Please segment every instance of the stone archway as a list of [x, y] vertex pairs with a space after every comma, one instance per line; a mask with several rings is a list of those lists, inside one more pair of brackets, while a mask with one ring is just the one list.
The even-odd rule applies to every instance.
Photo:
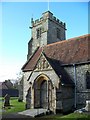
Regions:
[[41, 75], [35, 80], [34, 85], [34, 108], [41, 108], [50, 109], [50, 108], [52, 105], [52, 84], [48, 77], [44, 75]]

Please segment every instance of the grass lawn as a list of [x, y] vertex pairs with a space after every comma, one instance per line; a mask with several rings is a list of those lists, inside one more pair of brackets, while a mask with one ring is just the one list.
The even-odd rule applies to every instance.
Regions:
[[82, 114], [78, 113], [70, 113], [72, 114], [64, 115], [58, 115], [60, 114], [54, 115], [48, 115], [41, 117], [44, 118], [48, 119], [46, 118], [50, 119], [49, 118], [52, 120], [65, 120], [63, 119], [70, 120], [81, 120], [79, 119], [88, 120], [86, 119], [90, 120], [90, 115], [89, 115], [85, 113], [80, 113]]
[[[34, 119], [37, 120], [41, 119], [40, 120], [42, 119], [43, 120], [43, 118], [47, 120], [51, 119], [52, 120], [65, 120], [63, 119], [72, 120], [81, 120], [79, 119], [87, 120], [88, 119], [89, 120], [90, 119], [90, 115], [89, 115], [85, 113], [80, 113], [82, 114], [78, 113], [70, 113], [72, 114], [64, 115], [60, 114], [54, 115], [48, 115], [36, 118]], [[7, 108], [2, 110], [6, 110], [2, 113], [5, 114], [14, 113], [19, 112], [25, 110], [25, 103], [23, 102], [18, 102], [18, 98], [13, 98], [13, 96], [10, 100], [11, 108], [9, 109]], [[0, 109], [2, 109], [2, 102], [0, 102]]]
[[[9, 109], [8, 107], [4, 108], [3, 109], [4, 110], [3, 114], [13, 113], [18, 112], [25, 110], [25, 103], [23, 102], [18, 102], [18, 98], [14, 97], [11, 97], [10, 99], [10, 103], [11, 107]], [[0, 102], [0, 109], [2, 109], [3, 104], [3, 102]]]

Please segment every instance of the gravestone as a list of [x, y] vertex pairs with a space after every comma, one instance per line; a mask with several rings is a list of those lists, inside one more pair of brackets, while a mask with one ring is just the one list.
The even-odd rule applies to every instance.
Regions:
[[86, 105], [85, 109], [90, 112], [90, 100], [88, 100], [86, 101]]
[[10, 97], [7, 93], [4, 98], [4, 107], [10, 106]]

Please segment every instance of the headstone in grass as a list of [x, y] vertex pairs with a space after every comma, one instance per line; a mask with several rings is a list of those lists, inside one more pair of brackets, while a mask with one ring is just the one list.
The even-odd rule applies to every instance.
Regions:
[[85, 109], [90, 112], [90, 100], [88, 100], [86, 101], [86, 105]]
[[10, 97], [7, 93], [4, 98], [4, 107], [9, 107], [10, 105]]

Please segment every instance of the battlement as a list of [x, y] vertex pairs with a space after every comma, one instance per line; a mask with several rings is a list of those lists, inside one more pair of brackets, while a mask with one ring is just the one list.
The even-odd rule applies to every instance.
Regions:
[[37, 25], [43, 23], [41, 22], [47, 19], [49, 19], [58, 24], [66, 29], [66, 27], [65, 23], [64, 23], [58, 19], [54, 16], [53, 15], [50, 11], [46, 11], [48, 12], [43, 13], [41, 18], [34, 21], [32, 21], [32, 27], [33, 27]]

